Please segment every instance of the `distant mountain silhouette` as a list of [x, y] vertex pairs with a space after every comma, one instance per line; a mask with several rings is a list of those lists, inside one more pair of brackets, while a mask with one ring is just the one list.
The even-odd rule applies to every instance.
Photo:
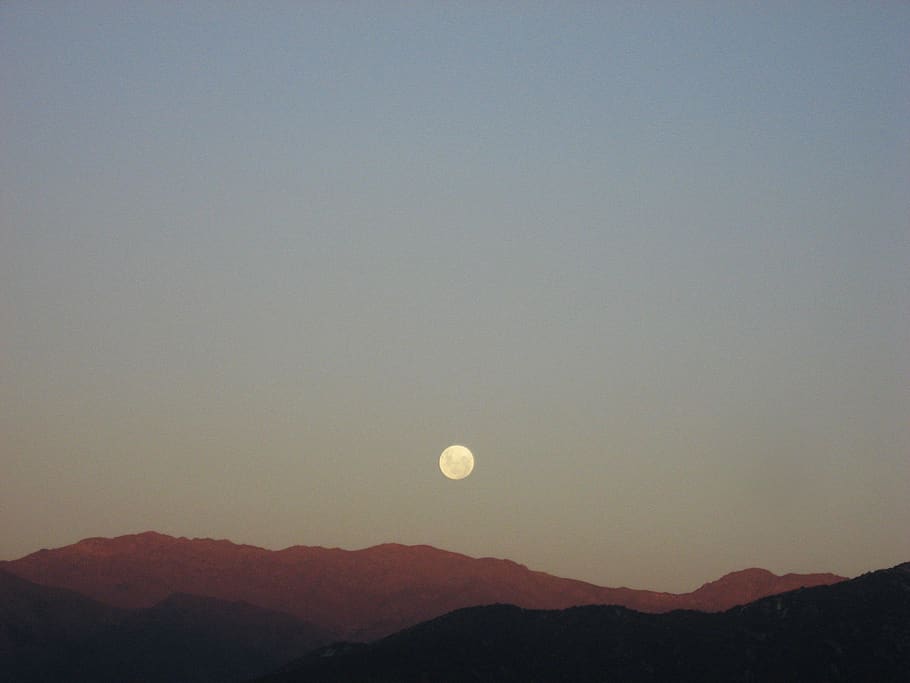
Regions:
[[292, 614], [349, 640], [372, 640], [462, 607], [500, 603], [539, 609], [557, 609], [590, 604], [620, 605], [643, 612], [659, 613], [677, 609], [718, 611], [762, 597], [799, 587], [836, 583], [844, 578], [832, 574], [788, 575], [780, 577], [758, 568], [734, 573], [684, 595], [623, 588], [606, 588], [530, 570], [511, 561], [491, 558], [476, 559], [426, 546], [381, 545], [357, 551], [299, 546], [273, 551], [223, 540], [177, 538], [151, 532], [109, 539], [95, 537], [60, 549], [39, 551], [13, 562], [0, 562], [1, 568], [37, 583], [68, 588], [113, 606], [134, 608], [153, 606], [175, 592], [238, 601]]
[[0, 683], [86, 682], [99, 683], [133, 681], [148, 683], [192, 682], [199, 683], [241, 681], [270, 671], [331, 639], [328, 635], [295, 617], [242, 603], [182, 595], [172, 596], [150, 608], [134, 609], [116, 608], [95, 601], [68, 590], [38, 585], [0, 570]]
[[792, 591], [720, 613], [680, 611], [656, 615], [607, 606], [578, 607], [560, 611], [527, 610], [507, 605], [464, 608], [370, 644], [338, 644], [317, 650], [279, 673], [261, 679], [261, 683], [369, 681], [376, 683], [544, 682], [557, 681], [589, 682], [722, 681], [729, 683], [799, 681], [803, 683], [847, 681], [885, 683], [910, 681], [910, 567], [909, 563], [833, 585]]

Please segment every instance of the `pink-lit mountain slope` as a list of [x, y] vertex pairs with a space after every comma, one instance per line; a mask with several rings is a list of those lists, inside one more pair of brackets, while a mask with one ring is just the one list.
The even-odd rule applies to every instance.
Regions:
[[67, 588], [118, 607], [150, 607], [175, 592], [238, 601], [287, 612], [349, 639], [370, 640], [463, 607], [504, 602], [526, 608], [555, 609], [587, 604], [613, 604], [655, 614], [680, 608], [716, 612], [766, 596], [796, 588], [832, 584], [844, 579], [832, 574], [787, 575], [780, 577], [759, 568], [736, 572], [684, 595], [620, 588], [607, 588], [537, 572], [507, 560], [470, 557], [425, 546], [381, 545], [357, 551], [300, 546], [274, 551], [222, 540], [176, 538], [152, 532], [109, 539], [91, 538], [63, 548], [40, 551], [14, 561], [0, 563], [0, 568], [40, 584]]

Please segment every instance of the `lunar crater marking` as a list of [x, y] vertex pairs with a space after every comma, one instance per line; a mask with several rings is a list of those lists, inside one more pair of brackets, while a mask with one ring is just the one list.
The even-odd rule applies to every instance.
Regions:
[[439, 463], [440, 469], [445, 476], [450, 479], [457, 480], [463, 479], [470, 475], [474, 467], [474, 457], [471, 451], [464, 446], [455, 444], [445, 449], [440, 456]]

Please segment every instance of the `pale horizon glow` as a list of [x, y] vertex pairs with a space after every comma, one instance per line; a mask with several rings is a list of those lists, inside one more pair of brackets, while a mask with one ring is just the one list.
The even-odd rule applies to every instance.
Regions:
[[[714, 5], [405, 3], [36, 3], [0, 2], [0, 558], [9, 559], [87, 538], [154, 530], [174, 536], [223, 538], [273, 548], [300, 545], [357, 548], [392, 542], [513, 560], [536, 570], [602, 585], [684, 592], [731, 571], [758, 566], [776, 572], [856, 574], [910, 560], [910, 76], [910, 5], [815, 2]], [[439, 450], [456, 441], [471, 444], [481, 465], [466, 481], [450, 482], [436, 469]]]

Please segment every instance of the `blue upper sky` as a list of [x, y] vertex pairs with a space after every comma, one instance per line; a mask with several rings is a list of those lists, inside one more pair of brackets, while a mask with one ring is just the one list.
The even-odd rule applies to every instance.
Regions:
[[[899, 3], [310, 3], [4, 2], [0, 15], [0, 558], [81, 539], [151, 529], [178, 535], [222, 537], [272, 547], [300, 544], [360, 547], [393, 540], [514, 559], [533, 568], [604, 584], [684, 591], [729, 570], [760, 564], [774, 570], [856, 573], [910, 559], [910, 314], [910, 7]], [[471, 478], [453, 483], [440, 476], [435, 460], [450, 442], [470, 445], [478, 461]]]

